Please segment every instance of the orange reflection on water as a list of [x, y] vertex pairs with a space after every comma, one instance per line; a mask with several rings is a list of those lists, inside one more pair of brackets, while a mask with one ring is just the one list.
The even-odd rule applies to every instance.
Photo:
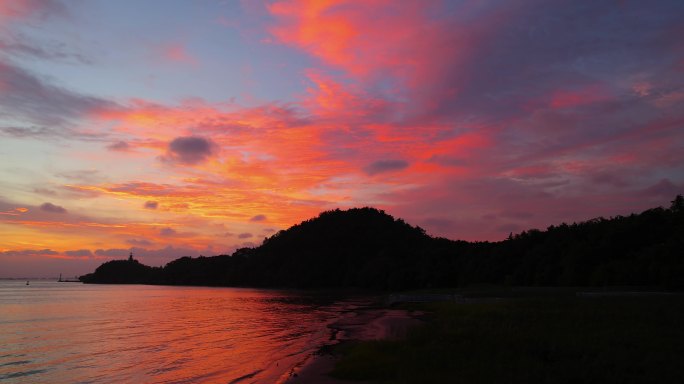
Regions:
[[35, 383], [76, 382], [81, 381], [99, 383], [126, 382], [166, 383], [225, 382], [279, 382], [286, 378], [291, 369], [327, 341], [329, 334], [326, 326], [341, 308], [329, 298], [281, 291], [221, 288], [87, 285], [47, 282], [33, 282], [29, 287], [22, 282], [0, 282], [0, 321], [3, 325], [0, 344], [4, 346], [0, 359], [0, 378], [9, 383], [29, 381]]

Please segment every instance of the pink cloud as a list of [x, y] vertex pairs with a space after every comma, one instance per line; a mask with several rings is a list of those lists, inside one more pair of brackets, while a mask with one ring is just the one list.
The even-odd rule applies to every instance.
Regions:
[[[387, 97], [407, 102], [401, 106], [404, 116], [421, 115], [439, 110], [444, 101], [467, 96], [462, 94], [469, 80], [468, 72], [475, 63], [477, 49], [504, 26], [504, 22], [520, 12], [514, 5], [497, 7], [480, 6], [473, 2], [464, 2], [440, 17], [436, 17], [444, 5], [437, 1], [409, 2], [377, 1], [361, 2], [344, 0], [323, 2], [300, 0], [274, 2], [268, 9], [278, 22], [270, 30], [277, 41], [295, 47], [312, 55], [331, 67], [344, 70], [351, 78], [364, 81], [365, 85], [382, 91]], [[458, 16], [472, 14], [478, 15], [472, 18]]]
[[[388, 70], [397, 74], [422, 70], [421, 66], [426, 65], [433, 58], [416, 56], [417, 46], [423, 46], [425, 52], [444, 39], [440, 37], [442, 25], [429, 14], [435, 9], [434, 2], [420, 2], [398, 3], [390, 1], [376, 1], [359, 3], [352, 1], [295, 1], [275, 2], [267, 8], [276, 17], [279, 23], [270, 30], [279, 40], [304, 50], [332, 65], [343, 68], [355, 75], [369, 75]], [[454, 47], [444, 47], [450, 51]], [[420, 30], [412, 27], [420, 26]]]
[[162, 46], [160, 50], [162, 57], [166, 60], [171, 62], [196, 66], [199, 64], [199, 60], [188, 52], [186, 46], [182, 44], [178, 43], [173, 43]]
[[580, 106], [588, 105], [609, 100], [611, 97], [606, 87], [599, 85], [591, 85], [579, 89], [569, 90], [557, 90], [552, 93], [550, 103], [550, 107], [556, 109], [572, 108]]
[[44, 17], [57, 14], [64, 14], [66, 11], [62, 4], [53, 0], [3, 0], [0, 4], [0, 21], [4, 20], [6, 21], [26, 19], [35, 16]]

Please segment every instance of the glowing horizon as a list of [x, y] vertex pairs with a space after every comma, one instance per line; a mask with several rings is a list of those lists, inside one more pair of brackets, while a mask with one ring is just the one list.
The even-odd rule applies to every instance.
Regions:
[[666, 204], [684, 189], [684, 46], [681, 41], [684, 4], [678, 1], [581, 3], [437, 1], [334, 1], [200, 2], [169, 1], [162, 4], [119, 1], [8, 0], [0, 3], [0, 233], [0, 277], [83, 274], [108, 259], [126, 257], [131, 249], [144, 264], [161, 265], [180, 256], [228, 254], [238, 247], [259, 245], [264, 237], [330, 209], [373, 206], [437, 236], [468, 240], [502, 240], [510, 232], [632, 212]]

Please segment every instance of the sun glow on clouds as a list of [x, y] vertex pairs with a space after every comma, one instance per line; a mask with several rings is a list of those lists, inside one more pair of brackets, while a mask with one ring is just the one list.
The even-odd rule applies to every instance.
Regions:
[[[246, 50], [219, 44], [215, 38], [245, 24], [196, 20], [180, 32], [153, 31], [156, 47], [157, 67], [149, 69], [150, 90], [166, 70], [192, 77], [207, 70], [216, 80], [207, 91], [238, 86], [227, 82], [215, 63], [232, 63], [236, 56], [246, 64], [238, 68], [225, 65], [221, 71], [257, 71], [264, 62], [300, 82], [288, 99], [263, 100], [226, 98], [224, 102], [210, 102], [180, 89], [164, 103], [145, 93], [113, 98], [87, 96], [68, 89], [75, 72], [56, 68], [48, 77], [23, 67], [21, 58], [8, 51], [0, 54], [0, 153], [42, 145], [51, 149], [24, 163], [0, 169], [0, 177], [12, 181], [0, 187], [0, 229], [7, 235], [0, 243], [0, 263], [14, 264], [21, 258], [47, 257], [86, 260], [125, 256], [131, 247], [141, 259], [157, 266], [181, 255], [217, 254], [260, 242], [263, 236], [332, 208], [373, 205], [422, 226], [435, 235], [474, 240], [501, 239], [514, 230], [624, 213], [664, 203], [684, 187], [682, 45], [668, 34], [649, 32], [677, 30], [681, 3], [661, 0], [659, 8], [636, 4], [580, 6], [529, 1], [512, 3], [413, 1], [336, 1], [278, 1], [244, 11], [251, 26], [237, 34]], [[0, 45], [18, 35], [38, 32], [11, 20], [39, 20], [67, 46], [73, 42], [51, 15], [76, 11], [57, 1], [0, 2]], [[47, 63], [63, 57], [37, 46], [21, 51]], [[114, 39], [103, 44], [149, 47], [151, 42]], [[143, 66], [137, 57], [111, 56], [131, 67]], [[112, 69], [92, 59], [92, 68], [102, 67], [103, 79]], [[92, 94], [107, 95], [104, 79]], [[250, 88], [269, 85], [246, 81]], [[85, 34], [87, 24], [72, 27]], [[170, 7], [166, 16], [179, 18]], [[139, 77], [130, 82], [138, 89]]]

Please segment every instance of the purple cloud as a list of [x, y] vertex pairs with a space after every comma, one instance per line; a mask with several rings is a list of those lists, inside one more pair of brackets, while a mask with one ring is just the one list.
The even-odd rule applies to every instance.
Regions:
[[380, 160], [374, 162], [363, 168], [364, 172], [369, 175], [374, 175], [382, 173], [398, 171], [405, 169], [409, 166], [409, 163], [403, 160]]
[[684, 185], [676, 185], [668, 179], [663, 179], [658, 182], [646, 188], [642, 191], [642, 195], [652, 197], [653, 196], [666, 199], [680, 194], [684, 191]]
[[18, 34], [14, 35], [10, 34], [10, 36], [0, 37], [0, 50], [10, 55], [18, 57], [81, 64], [92, 64], [92, 61], [86, 57], [78, 53], [69, 51], [66, 45], [55, 41], [44, 41], [40, 42], [32, 39], [28, 36], [23, 34]]
[[89, 257], [93, 255], [91, 251], [87, 249], [80, 249], [82, 250], [78, 250], [64, 251], [65, 255], [69, 256], [78, 257]]
[[14, 257], [31, 256], [58, 255], [60, 253], [50, 249], [44, 249], [42, 250], [13, 250], [0, 252], [0, 256], [12, 256]]
[[43, 203], [40, 207], [41, 210], [46, 212], [63, 214], [67, 213], [67, 210], [61, 206], [55, 205], [49, 202], [45, 202], [47, 203]]
[[205, 162], [217, 152], [217, 145], [209, 139], [196, 136], [187, 136], [185, 137], [177, 137], [169, 143], [166, 154], [160, 158], [165, 162], [178, 163], [188, 165], [194, 165]]
[[9, 126], [5, 127], [0, 127], [0, 133], [5, 136], [19, 138], [35, 138], [56, 137], [60, 137], [59, 132], [49, 128], [43, 127], [26, 127]]
[[[85, 96], [52, 85], [37, 77], [21, 68], [0, 59], [0, 82], [3, 86], [3, 92], [0, 92], [0, 112], [12, 119], [38, 125], [32, 128], [22, 127], [16, 128], [11, 132], [15, 134], [32, 135], [65, 135], [76, 134], [69, 127], [68, 123], [74, 119], [79, 118], [92, 111], [107, 108], [118, 108], [114, 103], [100, 98]], [[53, 127], [59, 128], [57, 131]]]
[[267, 218], [265, 215], [261, 214], [254, 216], [251, 218], [250, 219], [251, 222], [261, 222], [266, 220]]
[[128, 242], [126, 243], [136, 246], [148, 246], [152, 245], [152, 242], [148, 240], [144, 239], [129, 239], [125, 241]]
[[154, 210], [158, 208], [158, 202], [154, 201], [148, 201], [144, 203], [144, 208], [147, 209]]
[[118, 141], [107, 145], [107, 149], [111, 151], [115, 151], [124, 152], [129, 151], [130, 147], [128, 143], [123, 141]]
[[244, 239], [251, 238], [253, 237], [253, 234], [249, 233], [242, 233], [238, 235], [239, 240], [240, 239]]
[[178, 233], [174, 229], [169, 227], [165, 227], [160, 230], [159, 233], [162, 236], [167, 236], [171, 237], [172, 236], [176, 236]]

